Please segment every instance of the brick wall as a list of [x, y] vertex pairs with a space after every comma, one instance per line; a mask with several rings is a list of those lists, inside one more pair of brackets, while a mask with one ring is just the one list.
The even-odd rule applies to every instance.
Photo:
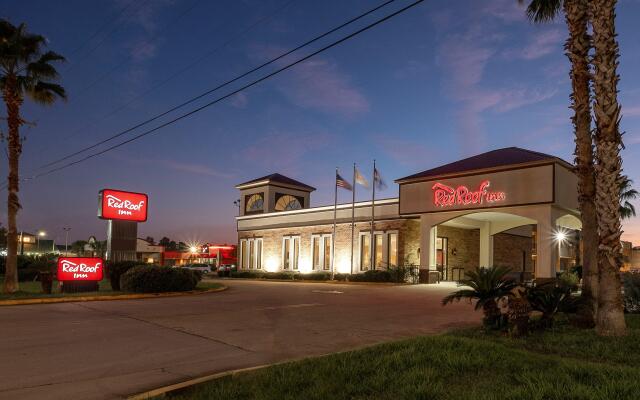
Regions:
[[504, 233], [494, 234], [494, 251], [493, 255], [494, 265], [499, 266], [506, 266], [518, 272], [522, 271], [523, 263], [523, 253], [524, 251], [525, 271], [529, 272], [533, 272], [532, 250], [533, 244], [532, 238]]
[[[333, 230], [333, 224], [311, 226], [245, 231], [238, 232], [238, 239], [249, 238], [263, 238], [263, 268], [273, 266], [279, 270], [282, 269], [282, 237], [287, 236], [300, 236], [300, 251], [299, 264], [301, 268], [310, 268], [312, 260], [311, 236], [315, 234], [331, 234]], [[406, 219], [375, 222], [375, 231], [398, 231], [398, 259], [400, 263], [419, 264], [419, 242], [420, 232], [418, 220]], [[338, 224], [336, 228], [335, 257], [335, 265], [337, 270], [349, 270], [351, 263], [351, 223], [347, 224]], [[353, 248], [354, 256], [354, 272], [358, 272], [359, 246], [359, 232], [370, 232], [370, 222], [357, 222], [355, 226]]]
[[[448, 265], [449, 269], [456, 267], [462, 267], [466, 271], [472, 270], [476, 269], [479, 264], [480, 241], [479, 240], [479, 229], [464, 229], [440, 225], [437, 229], [437, 233], [439, 237], [446, 237], [448, 240]], [[455, 278], [457, 279], [458, 274], [456, 271]], [[451, 276], [451, 272], [448, 274]]]

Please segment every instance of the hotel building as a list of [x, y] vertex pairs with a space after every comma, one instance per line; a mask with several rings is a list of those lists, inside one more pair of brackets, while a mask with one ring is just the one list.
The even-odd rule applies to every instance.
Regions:
[[336, 273], [360, 273], [373, 268], [378, 269], [401, 265], [416, 265], [422, 270], [438, 271], [442, 280], [458, 280], [467, 271], [480, 266], [500, 265], [509, 267], [523, 278], [549, 278], [579, 262], [579, 231], [581, 227], [577, 203], [576, 178], [571, 164], [555, 156], [519, 148], [511, 147], [488, 152], [397, 179], [399, 198], [375, 200], [373, 237], [371, 241], [371, 201], [355, 202], [354, 240], [352, 246], [352, 203], [338, 204], [336, 208], [336, 232], [333, 236], [334, 206], [310, 207], [310, 196], [315, 188], [279, 174], [273, 174], [237, 185], [240, 195], [240, 214], [237, 218], [239, 269], [300, 272], [330, 272], [333, 264]]

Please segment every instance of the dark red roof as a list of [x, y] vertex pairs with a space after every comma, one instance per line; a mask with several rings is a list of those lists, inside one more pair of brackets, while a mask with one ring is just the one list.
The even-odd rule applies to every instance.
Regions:
[[566, 164], [570, 164], [565, 161], [555, 156], [547, 154], [516, 147], [508, 147], [494, 150], [457, 161], [424, 171], [402, 178], [396, 180], [396, 182], [417, 179], [428, 178], [477, 170], [502, 167], [512, 165], [549, 161], [556, 161]]
[[309, 191], [317, 190], [315, 188], [293, 179], [285, 176], [278, 173], [276, 173], [248, 181], [237, 185], [236, 187], [247, 185], [263, 181], [275, 182], [276, 183], [281, 183], [299, 187]]

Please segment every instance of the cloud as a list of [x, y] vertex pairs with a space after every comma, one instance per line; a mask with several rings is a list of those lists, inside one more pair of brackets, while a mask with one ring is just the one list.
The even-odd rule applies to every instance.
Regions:
[[248, 98], [246, 94], [242, 92], [240, 92], [230, 98], [230, 103], [233, 107], [242, 109], [246, 107], [248, 103]]
[[414, 139], [406, 139], [393, 135], [374, 135], [373, 140], [374, 144], [384, 153], [389, 157], [398, 163], [413, 168], [420, 167], [424, 167], [424, 159], [437, 160], [439, 156], [438, 152], [433, 150], [433, 147], [429, 147], [418, 142]]
[[635, 118], [640, 117], [640, 105], [636, 106], [632, 106], [626, 107], [623, 106], [621, 111], [622, 113], [623, 118], [627, 117], [628, 118]]
[[490, 60], [494, 58], [503, 39], [501, 35], [494, 35], [481, 26], [472, 24], [464, 33], [450, 35], [444, 39], [438, 50], [438, 64], [445, 72], [443, 82], [443, 92], [452, 100], [460, 104], [455, 112], [459, 140], [464, 152], [470, 153], [480, 151], [485, 145], [485, 135], [483, 127], [482, 115], [486, 112], [505, 113], [527, 105], [537, 103], [553, 97], [556, 93], [556, 88], [527, 87], [521, 84], [514, 86], [496, 86], [482, 85], [485, 70]]
[[300, 164], [310, 153], [314, 153], [327, 146], [332, 141], [333, 136], [327, 133], [321, 132], [299, 132], [295, 133], [283, 132], [269, 132], [257, 138], [248, 146], [238, 152], [237, 156], [243, 163], [252, 162], [257, 164], [264, 169], [294, 173], [298, 173], [301, 169]]
[[184, 163], [178, 162], [171, 160], [155, 160], [155, 162], [168, 168], [171, 169], [182, 172], [186, 172], [192, 174], [202, 175], [212, 177], [223, 178], [227, 179], [235, 177], [235, 174], [228, 173], [217, 170], [205, 165], [199, 164]]
[[[369, 102], [363, 93], [353, 85], [349, 76], [340, 70], [336, 63], [322, 58], [314, 58], [297, 65], [283, 74], [276, 84], [278, 88], [291, 102], [300, 107], [319, 111], [330, 114], [336, 114], [351, 117], [366, 113], [369, 109]], [[285, 49], [274, 46], [252, 46], [250, 56], [264, 61], [283, 53]], [[289, 59], [280, 61], [279, 66], [283, 66], [287, 62], [293, 61]]]
[[528, 44], [521, 49], [512, 49], [505, 51], [503, 55], [508, 59], [514, 59], [534, 60], [553, 53], [558, 53], [562, 48], [562, 44], [565, 37], [564, 33], [558, 29], [554, 29], [552, 30], [540, 31], [531, 36]]
[[133, 62], [138, 63], [145, 61], [154, 57], [156, 53], [156, 44], [144, 39], [138, 39], [128, 44], [129, 51]]
[[484, 5], [481, 11], [485, 14], [501, 20], [506, 23], [523, 22], [527, 19], [526, 14], [526, 8], [518, 4], [518, 2], [514, 0], [494, 0], [490, 1], [483, 1]]

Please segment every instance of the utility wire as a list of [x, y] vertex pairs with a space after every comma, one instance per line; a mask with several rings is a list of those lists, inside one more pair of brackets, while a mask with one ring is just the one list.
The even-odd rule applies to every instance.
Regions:
[[285, 52], [270, 60], [242, 74], [196, 96], [136, 125], [89, 146], [61, 158], [38, 167], [36, 170], [43, 169], [62, 162], [82, 153], [86, 152], [152, 122], [166, 115], [198, 100], [249, 75], [267, 66], [272, 64], [293, 53], [357, 21], [397, 0], [387, 0], [387, 1], [321, 34], [290, 50]]
[[[83, 132], [88, 128], [116, 114], [134, 102], [163, 86], [170, 81], [192, 68], [199, 63], [208, 58], [220, 50], [246, 34], [264, 22], [271, 19], [292, 3], [295, 0], [289, 0], [268, 15], [257, 20], [241, 32], [235, 35], [227, 40], [219, 46], [206, 53], [197, 59], [153, 86], [144, 92], [132, 98], [122, 105], [116, 108], [94, 121], [66, 136], [60, 139], [63, 141], [74, 137]], [[116, 69], [122, 65], [118, 65], [103, 76], [101, 79], [111, 74]], [[40, 168], [46, 167], [42, 165]]]
[[36, 179], [53, 173], [72, 166], [101, 155], [144, 137], [199, 112], [232, 96], [260, 83], [309, 59], [342, 43], [384, 22], [410, 9], [423, 2], [425, 0], [417, 0], [412, 3], [367, 25], [364, 27], [325, 46], [318, 50], [268, 74], [208, 103], [158, 126], [137, 135], [129, 139], [95, 153], [91, 154], [80, 159], [49, 170], [24, 180]]

